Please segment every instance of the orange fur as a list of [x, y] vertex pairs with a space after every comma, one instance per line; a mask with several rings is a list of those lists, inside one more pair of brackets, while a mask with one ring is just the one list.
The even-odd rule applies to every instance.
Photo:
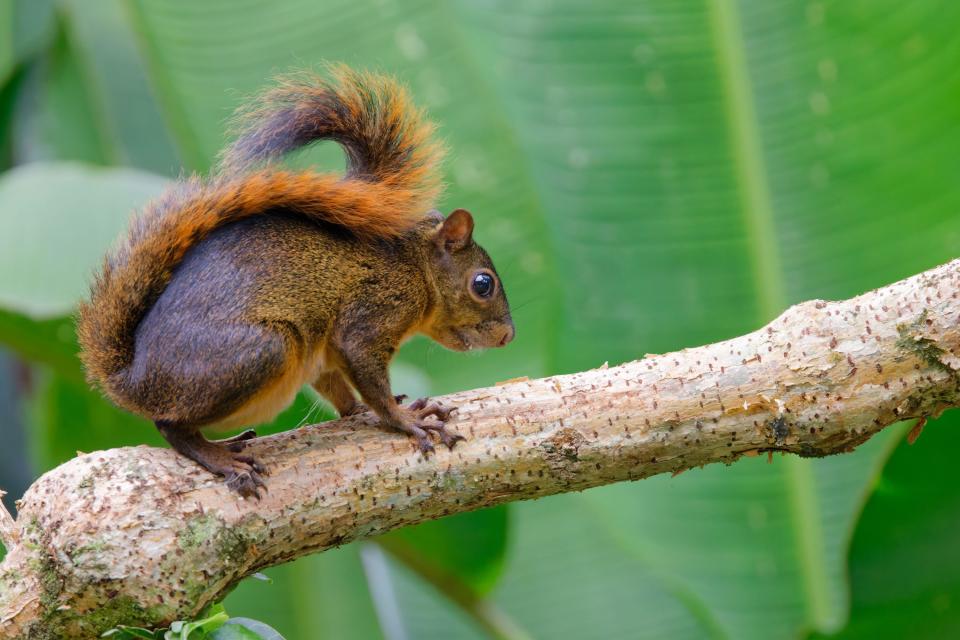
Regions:
[[[340, 227], [364, 238], [394, 238], [412, 227], [431, 208], [442, 187], [437, 170], [444, 148], [431, 139], [433, 127], [410, 102], [407, 92], [390, 77], [353, 71], [345, 67], [330, 67], [331, 80], [290, 76], [255, 102], [256, 108], [244, 112], [242, 134], [223, 156], [220, 174], [206, 181], [194, 178], [179, 182], [133, 220], [129, 233], [114, 252], [108, 255], [91, 288], [90, 300], [80, 305], [78, 323], [82, 359], [90, 379], [105, 386], [108, 379], [131, 363], [136, 326], [163, 290], [187, 251], [219, 227], [250, 217], [281, 210]], [[349, 163], [346, 176], [256, 168], [320, 138], [336, 140], [346, 149]]]

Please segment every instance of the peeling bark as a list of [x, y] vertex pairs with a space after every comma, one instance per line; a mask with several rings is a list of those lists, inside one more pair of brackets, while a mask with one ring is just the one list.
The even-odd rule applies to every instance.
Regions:
[[469, 439], [425, 459], [403, 435], [381, 431], [369, 413], [256, 440], [250, 449], [270, 468], [269, 491], [261, 501], [241, 500], [198, 466], [168, 450], [142, 447], [109, 450], [80, 456], [39, 478], [23, 497], [15, 527], [3, 534], [12, 547], [0, 567], [0, 637], [92, 637], [119, 623], [156, 626], [192, 616], [227, 593], [241, 578], [269, 566], [408, 524], [498, 504], [672, 472], [768, 451], [820, 456], [849, 451], [886, 426], [905, 419], [935, 416], [960, 402], [960, 260], [843, 302], [810, 301], [793, 307], [758, 331], [724, 342], [584, 372], [457, 393], [440, 400], [460, 409], [449, 425]]

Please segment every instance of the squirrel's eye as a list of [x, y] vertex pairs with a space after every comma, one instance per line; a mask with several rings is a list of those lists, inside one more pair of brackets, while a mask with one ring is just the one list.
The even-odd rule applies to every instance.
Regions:
[[487, 298], [494, 292], [495, 286], [493, 275], [483, 272], [475, 274], [472, 280], [471, 285], [473, 292], [478, 296], [482, 298]]

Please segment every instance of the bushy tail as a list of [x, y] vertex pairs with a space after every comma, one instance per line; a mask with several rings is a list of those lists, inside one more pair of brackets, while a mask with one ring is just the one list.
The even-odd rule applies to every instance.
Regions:
[[[433, 126], [410, 103], [406, 91], [391, 78], [334, 67], [332, 80], [287, 78], [255, 103], [257, 108], [246, 111], [246, 128], [224, 155], [221, 175], [206, 181], [195, 178], [179, 182], [135, 218], [125, 239], [106, 259], [91, 288], [90, 299], [79, 308], [78, 335], [88, 377], [110, 391], [110, 378], [132, 362], [136, 327], [168, 283], [187, 251], [219, 227], [253, 216], [281, 210], [342, 227], [361, 237], [386, 238], [402, 234], [428, 211], [442, 188], [437, 170], [444, 148], [432, 139]], [[349, 160], [346, 176], [253, 168], [308, 143], [323, 139], [335, 140], [345, 148]]]
[[237, 112], [238, 138], [221, 154], [221, 169], [229, 173], [247, 171], [319, 140], [335, 140], [343, 146], [348, 156], [348, 177], [384, 182], [417, 190], [436, 187], [435, 169], [443, 148], [432, 140], [433, 128], [412, 105], [407, 92], [392, 77], [353, 70], [343, 65], [327, 66], [328, 80], [311, 75], [297, 74], [281, 77], [277, 86]]

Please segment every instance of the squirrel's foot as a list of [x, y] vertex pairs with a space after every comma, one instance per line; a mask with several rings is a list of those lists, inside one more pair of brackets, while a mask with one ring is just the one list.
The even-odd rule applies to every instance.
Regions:
[[465, 437], [457, 433], [449, 431], [443, 423], [424, 423], [422, 427], [423, 430], [436, 432], [440, 438], [442, 443], [449, 449], [452, 450], [458, 441], [466, 440]]
[[[419, 398], [404, 409], [412, 416], [409, 433], [415, 437], [421, 452], [425, 455], [435, 450], [427, 432], [436, 432], [441, 441], [447, 448], [452, 450], [456, 443], [461, 440], [465, 440], [464, 436], [447, 430], [445, 423], [455, 408], [449, 408], [427, 398]], [[431, 415], [437, 420], [433, 421], [425, 420]]]
[[266, 489], [266, 485], [260, 475], [265, 474], [265, 468], [252, 456], [239, 453], [231, 450], [234, 445], [223, 446], [212, 442], [207, 442], [208, 446], [196, 451], [197, 455], [191, 457], [209, 471], [224, 478], [226, 485], [242, 497], [254, 497], [260, 499], [260, 488]]
[[451, 414], [456, 409], [453, 407], [446, 407], [435, 401], [431, 401], [429, 398], [423, 397], [414, 401], [407, 406], [408, 409], [417, 412], [418, 417], [424, 418], [431, 415], [437, 417], [440, 422], [448, 420]]
[[223, 476], [227, 486], [238, 493], [243, 497], [254, 497], [260, 499], [259, 489], [263, 488], [266, 492], [267, 487], [260, 474], [265, 474], [265, 469], [253, 456], [233, 455], [229, 468], [218, 474]]
[[246, 432], [236, 437], [221, 441], [209, 441], [199, 431], [174, 427], [158, 422], [157, 425], [161, 433], [176, 451], [196, 462], [212, 473], [224, 478], [227, 486], [243, 497], [251, 497], [260, 498], [260, 488], [266, 489], [266, 485], [262, 479], [265, 469], [253, 456], [239, 453], [237, 447], [244, 447], [249, 439], [253, 437]]

